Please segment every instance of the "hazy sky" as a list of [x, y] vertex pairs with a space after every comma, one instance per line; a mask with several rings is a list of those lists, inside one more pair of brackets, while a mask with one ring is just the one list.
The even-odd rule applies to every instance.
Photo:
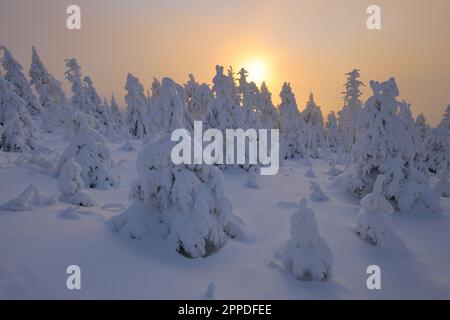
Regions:
[[[367, 83], [370, 79], [383, 80], [391, 76], [396, 77], [402, 98], [412, 103], [414, 115], [423, 112], [431, 123], [436, 124], [450, 100], [450, 0], [308, 0], [279, 0], [275, 1], [255, 0], [11, 0], [0, 0], [0, 44], [6, 45], [22, 63], [28, 72], [31, 56], [31, 45], [36, 45], [42, 59], [50, 71], [68, 87], [63, 77], [65, 57], [76, 57], [82, 66], [83, 73], [92, 77], [99, 92], [106, 97], [114, 92], [123, 104], [125, 76], [129, 72], [138, 76], [145, 87], [149, 88], [153, 77], [169, 76], [182, 83], [187, 80], [187, 75], [192, 72], [200, 82], [211, 82], [216, 64], [231, 65], [237, 70], [255, 59], [267, 65], [267, 81], [276, 102], [283, 81], [291, 82], [299, 105], [302, 110], [309, 92], [313, 92], [324, 113], [342, 108], [341, 90], [345, 80], [344, 73], [354, 68], [361, 68], [362, 80]], [[66, 9], [69, 4], [78, 4], [82, 10], [82, 31], [66, 30]], [[369, 31], [366, 26], [366, 9], [371, 4], [380, 5], [382, 12], [382, 31]]]

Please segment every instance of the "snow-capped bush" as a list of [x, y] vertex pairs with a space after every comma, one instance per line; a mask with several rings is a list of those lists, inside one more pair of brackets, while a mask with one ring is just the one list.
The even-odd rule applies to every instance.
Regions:
[[133, 136], [137, 138], [144, 138], [148, 134], [152, 134], [149, 126], [147, 104], [147, 100], [144, 94], [144, 88], [137, 78], [130, 74], [128, 74], [126, 83], [125, 88], [127, 92], [125, 99], [127, 106], [127, 118], [126, 120], [129, 132]]
[[10, 51], [4, 46], [0, 46], [0, 49], [3, 49], [4, 55], [1, 61], [4, 71], [5, 71], [3, 75], [5, 79], [10, 82], [13, 86], [13, 90], [19, 97], [23, 99], [25, 107], [30, 114], [34, 116], [40, 114], [42, 110], [42, 107], [39, 102], [32, 89], [30, 84], [23, 74], [23, 67], [19, 62], [15, 60]]
[[223, 176], [217, 167], [205, 165], [174, 165], [171, 159], [171, 153], [174, 143], [170, 141], [170, 135], [154, 140], [139, 153], [137, 160], [138, 178], [134, 185], [130, 195], [134, 202], [131, 208], [113, 219], [113, 223], [117, 231], [128, 236], [139, 239], [146, 235], [152, 234], [154, 229], [158, 227], [163, 229], [163, 237], [169, 241], [178, 252], [189, 257], [196, 258], [212, 254], [224, 244], [228, 236], [233, 237], [239, 236], [242, 230], [242, 223], [239, 218], [233, 215], [231, 202], [224, 195]]
[[55, 79], [47, 70], [41, 60], [34, 46], [32, 47], [32, 61], [29, 73], [31, 79], [30, 83], [34, 85], [35, 89], [39, 96], [39, 100], [42, 107], [43, 123], [43, 128], [50, 133], [62, 127], [62, 112], [65, 107], [66, 102], [66, 98], [60, 82]]
[[373, 192], [365, 196], [361, 201], [361, 208], [358, 215], [358, 221], [355, 230], [356, 233], [359, 237], [373, 245], [380, 246], [385, 246], [389, 244], [393, 234], [391, 221], [389, 215], [394, 213], [393, 207], [386, 199], [382, 193], [384, 179], [386, 178], [382, 175], [378, 175]]
[[316, 105], [314, 101], [313, 94], [311, 93], [305, 109], [301, 113], [300, 115], [303, 121], [304, 125], [301, 137], [304, 149], [304, 153], [314, 158], [318, 158], [320, 156], [320, 152], [325, 140], [325, 135], [323, 119], [322, 113], [320, 107]]
[[62, 167], [58, 179], [58, 185], [59, 189], [62, 193], [61, 200], [74, 204], [81, 206], [88, 207], [93, 206], [94, 200], [91, 194], [87, 190], [83, 190], [83, 181], [81, 175], [82, 170], [80, 165], [71, 156], [65, 163]]
[[283, 261], [287, 269], [291, 271], [295, 278], [302, 280], [309, 280], [322, 281], [327, 280], [330, 276], [333, 261], [333, 257], [330, 249], [325, 240], [320, 237], [318, 225], [314, 215], [314, 211], [307, 207], [307, 199], [302, 199], [297, 210], [291, 218], [291, 226], [290, 230], [291, 238], [287, 246], [283, 256]]
[[81, 166], [81, 175], [85, 187], [89, 188], [106, 189], [118, 186], [119, 180], [117, 173], [115, 171], [114, 163], [111, 157], [109, 150], [100, 134], [92, 129], [86, 127], [77, 134], [61, 156], [57, 168], [57, 173], [61, 175], [61, 169], [69, 159], [73, 157], [77, 163]]
[[359, 70], [355, 69], [345, 75], [348, 77], [345, 85], [344, 97], [344, 105], [342, 110], [338, 113], [339, 117], [338, 122], [338, 129], [343, 151], [350, 154], [353, 145], [357, 142], [358, 134], [357, 126], [359, 114], [362, 109], [362, 103], [359, 97], [363, 94], [359, 88], [365, 85], [359, 80], [360, 76]]
[[330, 168], [327, 172], [328, 175], [332, 177], [335, 177], [343, 173], [343, 171], [337, 168], [336, 167], [336, 161], [333, 155], [331, 155], [329, 163], [330, 164]]
[[37, 132], [32, 119], [28, 111], [25, 107], [24, 101], [13, 91], [13, 87], [10, 82], [6, 81], [4, 77], [0, 74], [0, 125], [2, 126], [0, 138], [0, 150], [7, 152], [28, 152], [36, 147], [38, 141]]
[[392, 200], [402, 213], [410, 212], [416, 205], [428, 208], [432, 211], [440, 211], [439, 200], [429, 187], [426, 176], [416, 169], [415, 160], [416, 152], [411, 136], [405, 127], [398, 113], [399, 103], [396, 99], [399, 94], [395, 80], [392, 78], [382, 83], [371, 81], [371, 87], [374, 94], [368, 99], [360, 116], [360, 129], [361, 135], [353, 147], [351, 163], [345, 173], [345, 184], [349, 190], [360, 197], [364, 196], [372, 192], [376, 177], [382, 173], [386, 178], [383, 187], [383, 194], [387, 199]]
[[19, 197], [8, 202], [0, 206], [0, 210], [11, 211], [27, 211], [32, 210], [37, 207], [48, 206], [55, 204], [57, 201], [56, 197], [46, 197], [41, 195], [38, 191], [34, 185], [30, 185]]
[[280, 117], [280, 154], [282, 159], [287, 159], [299, 157], [302, 157], [304, 153], [304, 149], [302, 139], [303, 128], [304, 124], [297, 106], [294, 94], [293, 94], [289, 83], [284, 83], [280, 94], [281, 102], [279, 107]]
[[329, 200], [328, 196], [322, 191], [320, 185], [317, 183], [313, 181], [310, 181], [310, 189], [311, 193], [309, 199], [312, 201], [324, 201]]
[[247, 172], [246, 171], [245, 178], [246, 178], [245, 185], [246, 187], [254, 189], [259, 189], [259, 186], [256, 177], [257, 166], [251, 166]]

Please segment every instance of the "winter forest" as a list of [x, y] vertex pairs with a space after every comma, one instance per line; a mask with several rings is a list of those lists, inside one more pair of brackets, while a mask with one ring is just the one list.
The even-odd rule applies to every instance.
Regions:
[[[56, 79], [46, 68], [45, 57], [33, 46], [30, 61], [17, 61], [11, 48], [0, 46], [0, 298], [215, 299], [450, 298], [450, 106], [429, 106], [442, 109], [442, 119], [436, 127], [431, 126], [423, 114], [414, 117], [409, 102], [399, 98], [402, 85], [393, 78], [362, 82], [363, 70], [354, 69], [342, 76], [342, 103], [339, 111], [323, 115], [312, 92], [305, 106], [298, 105], [289, 81], [272, 94], [264, 82], [260, 86], [249, 80], [249, 71], [217, 66], [211, 83], [199, 83], [191, 73], [183, 84], [168, 78], [154, 79], [152, 84], [144, 84], [133, 74], [124, 75], [125, 105], [119, 105], [116, 95], [101, 98], [89, 73], [76, 58], [65, 59], [65, 79]], [[178, 127], [193, 131], [195, 121], [202, 121], [204, 129], [218, 129], [225, 134], [226, 129], [279, 129], [280, 169], [276, 176], [260, 176], [255, 165], [174, 164], [171, 160], [171, 133]], [[68, 267], [74, 265], [82, 271], [81, 290], [67, 290]], [[381, 275], [381, 285], [374, 280], [375, 289], [370, 287], [370, 266], [377, 266]], [[275, 93], [281, 100], [278, 106], [272, 101]], [[62, 82], [70, 84], [70, 92], [65, 92]], [[370, 97], [362, 102], [363, 91]]]

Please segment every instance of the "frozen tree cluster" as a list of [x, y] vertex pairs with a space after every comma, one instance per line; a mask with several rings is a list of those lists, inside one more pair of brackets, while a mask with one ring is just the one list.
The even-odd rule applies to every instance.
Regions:
[[376, 177], [381, 174], [385, 175], [385, 181], [383, 185], [383, 193], [387, 199], [392, 200], [400, 211], [404, 213], [410, 212], [417, 205], [427, 208], [433, 211], [440, 211], [439, 200], [435, 193], [431, 190], [426, 175], [418, 169], [416, 162], [419, 150], [416, 149], [413, 138], [410, 131], [415, 128], [406, 128], [398, 111], [402, 104], [395, 99], [400, 95], [394, 78], [381, 83], [373, 81], [370, 84], [373, 94], [368, 100], [360, 114], [359, 129], [361, 133], [352, 149], [351, 162], [345, 173], [345, 183], [348, 189], [355, 194], [362, 197], [372, 192]]

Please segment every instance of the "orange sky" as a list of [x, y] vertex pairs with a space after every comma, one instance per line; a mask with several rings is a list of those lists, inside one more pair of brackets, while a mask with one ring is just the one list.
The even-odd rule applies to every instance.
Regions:
[[[231, 65], [237, 70], [248, 61], [258, 60], [266, 63], [267, 81], [276, 101], [283, 81], [290, 81], [302, 109], [310, 91], [314, 92], [316, 100], [325, 113], [342, 108], [341, 92], [345, 73], [353, 68], [361, 69], [362, 79], [367, 83], [370, 79], [381, 80], [396, 76], [402, 97], [412, 103], [414, 115], [422, 111], [433, 125], [437, 123], [450, 99], [450, 0], [380, 0], [376, 1], [356, 0], [318, 0], [312, 1], [290, 0], [269, 1], [243, 0], [76, 0], [2, 0], [0, 4], [0, 43], [6, 45], [28, 70], [30, 62], [31, 46], [35, 44], [44, 62], [52, 73], [67, 86], [63, 78], [65, 58], [75, 56], [81, 64], [84, 74], [91, 76], [100, 93], [107, 96], [113, 91], [123, 103], [124, 87], [127, 71], [136, 74], [148, 89], [153, 77], [169, 76], [182, 83], [186, 81], [188, 73], [192, 72], [199, 81], [210, 83], [216, 64]], [[82, 11], [82, 31], [70, 31], [65, 28], [66, 6], [77, 3]], [[378, 4], [382, 10], [382, 31], [369, 31], [366, 27], [366, 9], [369, 4]]]

